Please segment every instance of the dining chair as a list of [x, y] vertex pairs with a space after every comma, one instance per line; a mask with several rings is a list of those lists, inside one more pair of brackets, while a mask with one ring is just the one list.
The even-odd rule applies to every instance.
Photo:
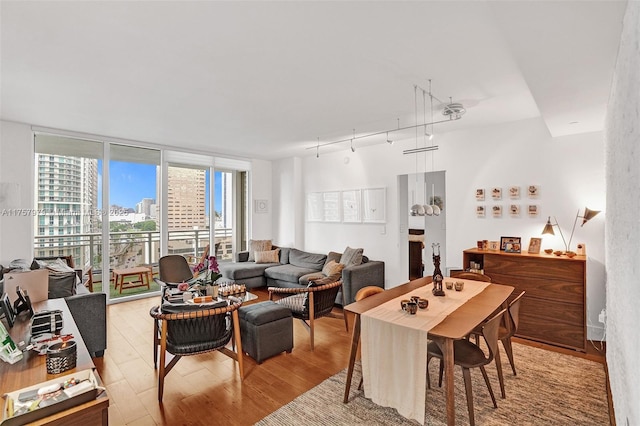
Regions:
[[168, 255], [160, 257], [159, 261], [159, 277], [153, 279], [161, 285], [177, 285], [178, 283], [187, 282], [193, 279], [193, 273], [186, 259], [180, 255]]
[[310, 281], [309, 286], [302, 288], [291, 288], [269, 287], [269, 300], [273, 300], [274, 295], [290, 295], [274, 301], [277, 303], [290, 309], [294, 318], [300, 319], [310, 333], [310, 339], [311, 351], [314, 351], [314, 320], [327, 316], [332, 316], [332, 310], [338, 293], [341, 288], [342, 284], [341, 280], [326, 283], [329, 279], [325, 278], [320, 280]]
[[509, 325], [505, 324], [501, 324], [499, 331], [498, 338], [502, 343], [509, 360], [514, 376], [517, 375], [514, 360], [511, 339], [517, 332], [519, 323], [519, 314], [520, 308], [525, 291], [522, 291], [509, 305], [506, 319], [510, 322]]
[[[383, 292], [384, 290], [383, 288], [376, 286], [367, 286], [360, 289], [356, 294], [354, 298], [356, 302], [364, 299], [375, 294]], [[361, 390], [363, 385], [363, 378], [362, 376], [358, 386], [358, 390]]]
[[[514, 375], [517, 375], [515, 367], [511, 338], [515, 335], [518, 329], [519, 321], [519, 313], [520, 307], [525, 291], [522, 291], [517, 297], [510, 302], [507, 310], [504, 316], [504, 321], [501, 321], [498, 333], [498, 340], [501, 341], [506, 353]], [[495, 355], [495, 362], [500, 385], [502, 398], [506, 397], [503, 372], [502, 367], [500, 353], [498, 348]], [[481, 332], [480, 328], [473, 330], [472, 334], [475, 335], [476, 344], [478, 344]]]
[[455, 272], [451, 271], [451, 278], [455, 278], [466, 279], [485, 282], [492, 282], [492, 278], [487, 275], [474, 272], [460, 271], [462, 272]]
[[[151, 308], [150, 313], [155, 322], [160, 322], [160, 337], [153, 345], [160, 347], [158, 383], [158, 401], [162, 404], [165, 378], [181, 357], [200, 354], [217, 350], [237, 361], [241, 380], [244, 378], [243, 365], [243, 356], [238, 315], [238, 309], [243, 302], [236, 302], [224, 307], [209, 309], [204, 309], [200, 306], [194, 306], [194, 310], [187, 310], [183, 307], [174, 307], [167, 304]], [[157, 349], [154, 353], [154, 369], [158, 368]], [[174, 356], [167, 364], [166, 359], [167, 352]], [[225, 346], [232, 341], [235, 352]]]
[[[498, 340], [498, 331], [501, 319], [506, 310], [503, 309], [486, 322], [482, 328], [482, 333], [488, 349], [488, 354], [485, 354], [483, 350], [477, 345], [467, 339], [463, 339], [454, 341], [454, 364], [459, 365], [462, 369], [465, 387], [469, 418], [469, 422], [471, 426], [475, 425], [473, 402], [473, 398], [470, 369], [478, 367], [480, 369], [492, 400], [494, 408], [497, 408], [497, 403], [488, 377], [486, 371], [485, 366], [492, 361], [497, 350]], [[428, 371], [428, 366], [431, 359], [436, 358], [440, 359], [439, 372], [439, 386], [441, 386], [444, 368], [443, 358], [443, 354], [439, 346], [435, 341], [430, 341], [427, 346], [427, 384], [430, 389], [430, 381]]]

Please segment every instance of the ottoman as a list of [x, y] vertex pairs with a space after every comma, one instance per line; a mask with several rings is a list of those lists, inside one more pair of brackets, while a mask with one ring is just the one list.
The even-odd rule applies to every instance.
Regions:
[[290, 310], [271, 301], [265, 301], [260, 303], [239, 307], [239, 314], [242, 345], [243, 351], [247, 353], [260, 364], [266, 359], [285, 351], [291, 353], [293, 346], [293, 318]]

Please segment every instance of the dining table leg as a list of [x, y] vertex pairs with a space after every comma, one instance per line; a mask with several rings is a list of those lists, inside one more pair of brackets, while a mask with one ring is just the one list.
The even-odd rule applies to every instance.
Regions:
[[454, 343], [453, 339], [447, 338], [435, 338], [434, 340], [439, 347], [443, 355], [444, 366], [445, 386], [446, 411], [447, 417], [447, 425], [451, 426], [455, 425], [455, 410], [454, 387]]
[[352, 339], [350, 353], [349, 364], [347, 373], [343, 403], [347, 403], [348, 401], [355, 362], [357, 356], [358, 348], [360, 340], [360, 315], [355, 313], [352, 334]]

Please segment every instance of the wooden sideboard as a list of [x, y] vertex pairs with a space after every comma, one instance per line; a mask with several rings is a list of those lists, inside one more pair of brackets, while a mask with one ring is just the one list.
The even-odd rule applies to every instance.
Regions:
[[585, 352], [586, 348], [586, 256], [567, 257], [543, 254], [507, 253], [501, 251], [479, 250], [475, 248], [463, 251], [463, 268], [468, 269], [471, 261], [479, 263], [485, 274], [491, 277], [493, 283], [515, 286], [511, 299], [526, 290], [520, 310], [520, 321], [517, 336], [528, 339]]

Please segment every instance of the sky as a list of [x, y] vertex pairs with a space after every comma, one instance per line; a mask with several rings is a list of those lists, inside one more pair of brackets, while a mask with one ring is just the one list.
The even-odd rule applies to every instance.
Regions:
[[[156, 199], [156, 175], [157, 165], [110, 161], [110, 204], [135, 209], [136, 204], [144, 198]], [[220, 172], [216, 172], [215, 189], [215, 202], [216, 206], [221, 206], [221, 185]], [[99, 193], [101, 193], [102, 173], [102, 162], [100, 159], [98, 164], [99, 176]], [[209, 191], [209, 174], [207, 171], [206, 190], [208, 194]], [[206, 201], [206, 212], [209, 213], [209, 200], [207, 196]], [[101, 197], [99, 196], [99, 206], [101, 206]]]

